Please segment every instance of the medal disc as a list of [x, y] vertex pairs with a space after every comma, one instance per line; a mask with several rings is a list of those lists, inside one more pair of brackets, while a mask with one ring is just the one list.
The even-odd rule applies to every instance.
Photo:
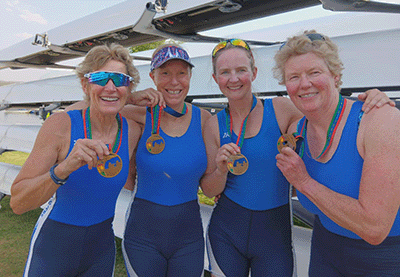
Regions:
[[230, 172], [235, 175], [241, 175], [245, 173], [247, 171], [248, 167], [248, 161], [246, 157], [242, 154], [239, 153], [235, 155], [231, 155], [228, 160], [227, 165], [229, 172]]
[[103, 157], [103, 159], [99, 159], [97, 162], [97, 169], [100, 174], [104, 177], [109, 178], [114, 177], [119, 174], [122, 168], [122, 161], [120, 157], [116, 154], [112, 153], [111, 154]]
[[157, 134], [153, 134], [147, 139], [146, 143], [146, 147], [149, 152], [153, 154], [158, 154], [162, 152], [164, 150], [165, 146], [165, 142], [163, 138], [159, 135]]
[[281, 153], [282, 148], [285, 147], [289, 147], [295, 151], [296, 149], [296, 141], [297, 141], [295, 137], [291, 134], [284, 134], [278, 139], [277, 146], [279, 152]]

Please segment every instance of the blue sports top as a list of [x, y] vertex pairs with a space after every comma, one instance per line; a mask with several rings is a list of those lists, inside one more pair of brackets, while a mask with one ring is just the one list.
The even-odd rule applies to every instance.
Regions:
[[[363, 102], [355, 102], [353, 104], [340, 140], [338, 147], [330, 160], [326, 163], [321, 163], [311, 158], [311, 156], [306, 138], [304, 141], [305, 149], [303, 157], [304, 162], [311, 177], [322, 184], [336, 192], [346, 195], [355, 199], [359, 198], [359, 189], [362, 172], [363, 160], [358, 152], [356, 143], [359, 125], [362, 114], [361, 108]], [[304, 207], [311, 212], [318, 215], [323, 226], [331, 232], [354, 239], [361, 239], [358, 235], [338, 225], [329, 218], [303, 194], [297, 191], [298, 199]], [[396, 236], [400, 235], [400, 211], [397, 215], [389, 236]], [[298, 124], [298, 132], [301, 127], [305, 119], [304, 117]]]
[[[257, 135], [250, 138], [245, 138], [240, 152], [248, 159], [249, 166], [246, 172], [242, 175], [233, 175], [229, 171], [226, 186], [224, 192], [227, 197], [238, 204], [248, 209], [255, 210], [265, 210], [278, 207], [288, 203], [289, 199], [289, 184], [276, 165], [275, 157], [278, 153], [277, 146], [277, 141], [281, 134], [276, 118], [272, 102], [272, 99], [266, 99], [264, 103], [264, 111], [262, 125]], [[218, 118], [220, 135], [220, 146], [232, 142], [236, 143], [237, 135], [233, 132], [231, 140], [226, 124], [226, 112], [223, 110], [217, 114]]]
[[172, 206], [188, 202], [197, 199], [197, 195], [200, 179], [206, 170], [207, 160], [204, 141], [203, 142], [201, 123], [201, 113], [200, 109], [192, 105], [192, 116], [190, 124], [185, 134], [180, 137], [170, 137], [160, 129], [159, 135], [165, 140], [165, 148], [160, 154], [151, 154], [146, 147], [146, 141], [150, 137], [152, 126], [151, 113], [146, 111], [146, 122], [143, 134], [139, 142], [136, 156], [137, 172], [138, 179], [136, 197], [150, 201], [161, 205]]
[[[89, 170], [87, 165], [84, 166], [73, 172], [69, 177], [67, 182], [58, 188], [55, 194], [55, 202], [50, 213], [49, 218], [53, 220], [68, 224], [80, 226], [90, 226], [104, 221], [114, 216], [116, 201], [119, 194], [127, 179], [129, 171], [128, 125], [125, 118], [122, 119], [122, 142], [118, 154], [122, 160], [122, 170], [117, 176], [109, 178], [103, 177], [95, 167]], [[68, 155], [71, 151], [76, 141], [85, 138], [83, 125], [82, 110], [68, 111], [71, 121], [71, 140]]]

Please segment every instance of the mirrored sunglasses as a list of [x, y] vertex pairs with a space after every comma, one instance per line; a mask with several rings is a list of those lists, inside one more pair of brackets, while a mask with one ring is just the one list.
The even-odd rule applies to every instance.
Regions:
[[251, 51], [250, 48], [250, 46], [244, 41], [240, 39], [228, 39], [230, 40], [225, 40], [221, 42], [216, 45], [212, 52], [212, 57], [214, 58], [217, 53], [221, 50], [225, 48], [228, 44], [229, 43], [234, 46], [242, 47], [249, 51]]
[[111, 79], [115, 86], [118, 87], [125, 86], [129, 86], [130, 82], [133, 82], [133, 78], [130, 76], [122, 73], [112, 72], [106, 72], [100, 71], [98, 72], [94, 72], [85, 74], [84, 77], [88, 79], [89, 83], [91, 83], [96, 84], [101, 86], [105, 86], [108, 82]]
[[[317, 33], [313, 33], [311, 34], [306, 34], [306, 35], [310, 40], [312, 42], [318, 40], [320, 40], [325, 41], [325, 37], [322, 35]], [[279, 50], [280, 50], [285, 46], [287, 42], [285, 42], [280, 46]]]

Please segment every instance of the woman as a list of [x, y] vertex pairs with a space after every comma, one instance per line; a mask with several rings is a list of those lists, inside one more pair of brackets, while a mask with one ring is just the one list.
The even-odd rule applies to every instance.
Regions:
[[206, 168], [207, 159], [202, 135], [202, 131], [205, 120], [211, 115], [206, 111], [184, 102], [189, 90], [191, 71], [193, 66], [186, 51], [178, 45], [172, 44], [165, 44], [155, 50], [152, 58], [150, 75], [158, 91], [162, 93], [167, 106], [165, 109], [155, 108], [147, 110], [143, 108], [130, 106], [130, 113], [143, 127], [143, 133], [138, 145], [136, 156], [137, 172], [137, 190], [129, 211], [123, 242], [123, 252], [129, 276], [201, 276], [204, 268], [204, 241], [202, 224], [197, 199], [197, 193], [200, 179]]
[[360, 103], [344, 99], [339, 95], [343, 66], [338, 54], [338, 48], [328, 37], [312, 31], [306, 31], [304, 34], [290, 38], [275, 56], [276, 66], [274, 71], [281, 84], [285, 84], [290, 98], [305, 117], [291, 126], [289, 133], [297, 131], [304, 139], [299, 155], [288, 147], [283, 148], [281, 153], [276, 156], [278, 167], [298, 192], [299, 199], [303, 206], [316, 215], [313, 232], [309, 272], [309, 276], [400, 276], [400, 215], [399, 211], [400, 199], [400, 137], [400, 112], [395, 108], [386, 105], [379, 109], [373, 109], [367, 114], [363, 114]]
[[34, 229], [27, 261], [24, 276], [112, 276], [115, 262], [115, 242], [112, 227], [115, 206], [118, 195], [129, 175], [129, 162], [132, 157], [140, 135], [140, 128], [135, 122], [121, 117], [119, 112], [124, 106], [128, 97], [139, 81], [138, 71], [133, 65], [129, 51], [121, 46], [114, 44], [110, 46], [98, 46], [89, 51], [82, 63], [77, 67], [77, 73], [89, 105], [88, 109], [56, 113], [45, 121], [38, 134], [32, 151], [14, 182], [11, 189], [11, 207], [15, 213], [20, 214], [39, 207], [48, 201]]
[[[251, 269], [251, 276], [292, 276], [294, 267], [291, 238], [291, 214], [289, 201], [290, 191], [289, 184], [276, 166], [273, 158], [278, 152], [276, 146], [276, 138], [287, 132], [288, 127], [302, 116], [288, 98], [278, 97], [262, 101], [252, 96], [251, 85], [257, 75], [257, 69], [251, 49], [245, 41], [238, 39], [232, 39], [219, 43], [212, 52], [213, 76], [221, 91], [228, 99], [229, 107], [206, 122], [204, 134], [208, 159], [207, 171], [201, 181], [203, 192], [210, 197], [222, 194], [213, 212], [208, 230], [208, 249], [212, 274], [219, 276], [248, 276]], [[383, 95], [378, 94], [378, 99]]]

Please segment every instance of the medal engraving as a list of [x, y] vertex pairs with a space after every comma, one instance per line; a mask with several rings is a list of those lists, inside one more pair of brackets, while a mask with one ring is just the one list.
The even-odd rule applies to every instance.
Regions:
[[164, 150], [165, 146], [165, 142], [163, 138], [159, 135], [157, 134], [153, 134], [147, 139], [146, 143], [146, 147], [149, 152], [153, 154], [158, 154], [162, 152]]
[[279, 152], [281, 153], [281, 150], [285, 147], [289, 147], [293, 150], [295, 151], [296, 149], [296, 143], [297, 139], [291, 134], [284, 134], [278, 139], [277, 146]]
[[97, 169], [98, 171], [103, 177], [110, 178], [114, 177], [118, 175], [122, 169], [122, 161], [118, 154], [110, 153], [112, 154], [103, 157], [103, 159], [99, 159], [97, 162]]
[[244, 174], [247, 170], [249, 165], [248, 162], [247, 158], [243, 155], [239, 153], [235, 155], [231, 155], [228, 160], [227, 165], [229, 172], [230, 172], [235, 175], [240, 175]]

